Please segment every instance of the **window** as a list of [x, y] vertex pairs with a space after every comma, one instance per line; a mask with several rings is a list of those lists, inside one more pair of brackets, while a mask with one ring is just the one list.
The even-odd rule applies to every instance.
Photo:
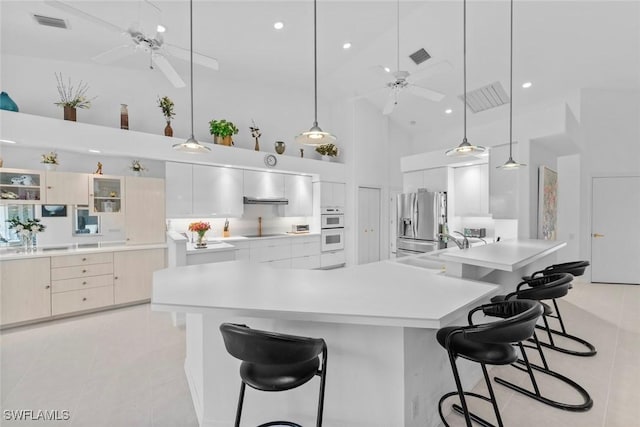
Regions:
[[0, 206], [0, 243], [6, 244], [7, 243], [19, 243], [20, 239], [13, 229], [9, 229], [9, 225], [6, 221], [16, 217], [23, 221], [34, 218], [34, 205], [28, 205], [6, 205]]
[[100, 217], [96, 215], [90, 215], [89, 207], [86, 205], [78, 205], [74, 207], [73, 224], [73, 235], [78, 236], [93, 236], [101, 234], [100, 225]]

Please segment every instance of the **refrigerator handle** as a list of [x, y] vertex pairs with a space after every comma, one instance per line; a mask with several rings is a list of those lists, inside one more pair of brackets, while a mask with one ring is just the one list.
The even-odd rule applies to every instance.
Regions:
[[418, 235], [419, 217], [418, 219], [419, 214], [418, 209], [418, 201], [417, 194], [414, 194], [412, 198], [412, 215], [413, 219], [412, 224], [413, 237], [416, 238]]

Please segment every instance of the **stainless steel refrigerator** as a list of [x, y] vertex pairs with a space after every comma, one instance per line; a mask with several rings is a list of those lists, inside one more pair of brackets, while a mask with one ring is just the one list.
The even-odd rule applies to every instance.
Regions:
[[402, 193], [397, 196], [397, 221], [398, 225], [396, 255], [400, 257], [445, 248], [446, 244], [440, 236], [446, 223], [447, 217], [447, 192], [433, 192], [421, 191], [414, 193]]

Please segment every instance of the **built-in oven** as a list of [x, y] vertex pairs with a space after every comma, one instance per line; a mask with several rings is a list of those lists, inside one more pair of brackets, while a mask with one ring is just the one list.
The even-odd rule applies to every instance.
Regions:
[[344, 228], [334, 228], [332, 229], [321, 229], [321, 236], [322, 240], [321, 247], [322, 252], [335, 251], [344, 249]]
[[344, 228], [344, 214], [342, 208], [336, 207], [332, 207], [330, 208], [323, 208], [321, 215], [321, 228], [323, 229]]

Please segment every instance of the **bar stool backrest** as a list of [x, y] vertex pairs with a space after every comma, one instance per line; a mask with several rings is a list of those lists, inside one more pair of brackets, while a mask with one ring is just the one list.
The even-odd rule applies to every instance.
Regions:
[[[517, 290], [513, 293], [508, 295], [507, 300], [515, 295], [519, 299], [524, 299], [543, 300], [559, 298], [567, 295], [573, 276], [568, 273], [558, 273], [532, 278], [519, 284]], [[524, 285], [528, 285], [528, 288], [522, 288]]]
[[584, 274], [586, 268], [590, 265], [589, 261], [573, 261], [575, 262], [570, 262], [552, 265], [546, 268], [542, 273], [546, 275], [558, 273], [568, 273], [575, 277], [580, 276]]
[[543, 308], [539, 302], [531, 300], [521, 299], [504, 301], [488, 304], [481, 306], [469, 313], [469, 318], [471, 319], [472, 314], [480, 308], [484, 314], [491, 316], [504, 318], [504, 320], [478, 325], [464, 330], [465, 338], [476, 342], [489, 343], [509, 343], [518, 342], [531, 337], [534, 333], [536, 322], [543, 312]]

